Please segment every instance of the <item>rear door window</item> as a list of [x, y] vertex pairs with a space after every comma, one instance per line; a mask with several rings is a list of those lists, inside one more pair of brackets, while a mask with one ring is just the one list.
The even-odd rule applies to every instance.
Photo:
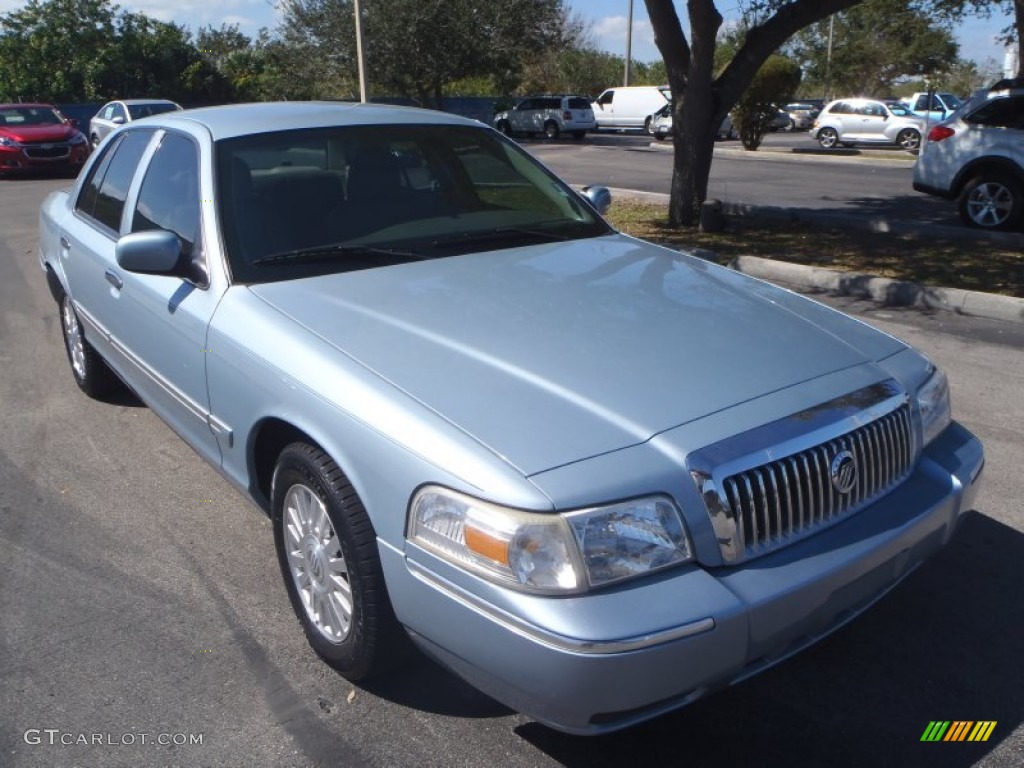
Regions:
[[1024, 96], [1017, 96], [1007, 98], [995, 99], [985, 104], [969, 115], [964, 118], [966, 122], [978, 125], [1017, 129], [1024, 129]]
[[121, 219], [128, 190], [143, 154], [153, 135], [152, 130], [125, 132], [116, 143], [111, 145], [105, 155], [94, 167], [79, 199], [78, 210], [114, 232], [119, 232]]

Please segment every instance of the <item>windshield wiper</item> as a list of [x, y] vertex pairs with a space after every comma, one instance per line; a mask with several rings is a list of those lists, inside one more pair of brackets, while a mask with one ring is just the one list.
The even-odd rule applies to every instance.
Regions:
[[447, 238], [443, 238], [432, 241], [433, 247], [439, 247], [505, 240], [512, 236], [527, 236], [541, 239], [545, 241], [565, 241], [571, 238], [567, 236], [548, 231], [538, 230], [520, 227], [509, 226], [490, 229], [477, 232], [470, 232]]
[[428, 256], [410, 251], [361, 245], [351, 245], [339, 244], [328, 246], [318, 246], [281, 252], [262, 257], [252, 262], [253, 266], [261, 266], [275, 263], [328, 260], [340, 257], [379, 256], [384, 256], [397, 259], [416, 260], [426, 260]]

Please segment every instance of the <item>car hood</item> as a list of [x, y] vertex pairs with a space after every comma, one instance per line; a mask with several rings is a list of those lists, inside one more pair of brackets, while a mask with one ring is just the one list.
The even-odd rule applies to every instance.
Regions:
[[8, 126], [0, 127], [0, 134], [13, 139], [21, 143], [32, 143], [66, 141], [72, 137], [77, 131], [69, 125], [40, 125]]
[[[782, 388], [886, 356], [904, 347], [896, 340], [794, 295], [692, 257], [619, 235], [594, 239], [482, 253], [250, 287], [258, 297], [456, 425], [527, 475], [645, 441], [660, 432]], [[848, 333], [857, 345], [836, 337]]]

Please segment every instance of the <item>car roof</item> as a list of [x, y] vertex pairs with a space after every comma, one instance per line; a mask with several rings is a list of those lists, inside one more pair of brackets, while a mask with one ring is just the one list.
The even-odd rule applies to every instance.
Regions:
[[269, 132], [348, 125], [411, 124], [448, 124], [481, 127], [481, 122], [437, 111], [388, 105], [347, 102], [263, 102], [209, 107], [166, 113], [147, 118], [147, 125], [162, 124], [169, 127], [186, 123], [200, 124], [208, 130], [214, 140]]
[[151, 104], [172, 104], [176, 105], [176, 103], [170, 100], [162, 99], [117, 99], [107, 103], [120, 103], [129, 106]]

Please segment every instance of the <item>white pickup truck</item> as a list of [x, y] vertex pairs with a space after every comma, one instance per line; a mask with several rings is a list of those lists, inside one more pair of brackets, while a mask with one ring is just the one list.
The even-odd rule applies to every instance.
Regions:
[[946, 92], [917, 92], [903, 101], [912, 112], [933, 121], [943, 120], [963, 103], [956, 95]]

